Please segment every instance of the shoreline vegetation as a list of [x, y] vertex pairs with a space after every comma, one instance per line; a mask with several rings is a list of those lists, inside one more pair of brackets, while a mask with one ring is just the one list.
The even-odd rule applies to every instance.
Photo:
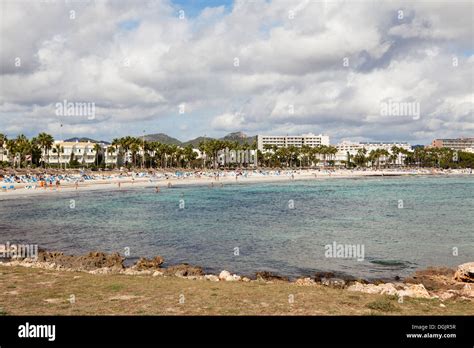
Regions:
[[7, 171], [0, 172], [0, 198], [12, 198], [17, 196], [39, 194], [49, 194], [53, 192], [71, 192], [104, 189], [113, 190], [135, 188], [155, 187], [158, 193], [161, 186], [170, 188], [174, 186], [197, 185], [216, 187], [230, 184], [284, 182], [302, 180], [313, 180], [335, 178], [342, 178], [351, 179], [373, 177], [417, 176], [438, 176], [473, 175], [472, 169], [451, 169], [445, 170], [437, 168], [425, 168], [421, 169], [335, 169], [331, 170], [317, 169], [283, 170], [279, 169], [269, 170], [227, 170], [215, 171], [211, 170], [201, 171], [114, 171], [98, 173], [90, 171], [74, 170], [65, 170]]
[[474, 315], [474, 262], [465, 263], [454, 269], [440, 267], [417, 271], [408, 277], [391, 282], [375, 281], [369, 282], [363, 279], [347, 278], [336, 278], [332, 273], [319, 273], [291, 281], [287, 278], [267, 272], [258, 272], [252, 277], [237, 275], [224, 270], [217, 274], [205, 274], [201, 267], [184, 264], [163, 267], [164, 259], [158, 255], [151, 259], [141, 258], [131, 266], [124, 266], [125, 258], [116, 253], [112, 254], [97, 252], [76, 256], [40, 250], [36, 259], [21, 258], [5, 259], [0, 264], [0, 315], [26, 315], [40, 313], [46, 315], [123, 315], [127, 314], [146, 315], [298, 315]]

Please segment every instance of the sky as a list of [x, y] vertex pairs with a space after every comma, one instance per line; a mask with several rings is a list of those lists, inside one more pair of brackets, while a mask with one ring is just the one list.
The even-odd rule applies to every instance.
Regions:
[[292, 135], [311, 133], [329, 135], [333, 144], [343, 140], [360, 141], [407, 141], [413, 144], [428, 144], [435, 138], [474, 136], [474, 1], [457, 1], [289, 0], [114, 0], [2, 0], [0, 4], [0, 132], [12, 137], [22, 134], [32, 137], [44, 131], [59, 139], [76, 136], [104, 140], [127, 135], [162, 133], [184, 140], [206, 135], [220, 137], [231, 132], [242, 131], [247, 134]]

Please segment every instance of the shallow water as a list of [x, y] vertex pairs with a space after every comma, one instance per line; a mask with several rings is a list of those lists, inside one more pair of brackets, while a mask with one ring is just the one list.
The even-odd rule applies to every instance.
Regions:
[[[207, 272], [218, 272], [224, 269], [240, 274], [253, 275], [256, 271], [265, 270], [293, 277], [313, 274], [318, 271], [333, 271], [364, 278], [384, 278], [407, 275], [416, 269], [431, 266], [454, 266], [474, 259], [474, 177], [417, 177], [334, 179], [277, 183], [227, 185], [223, 187], [189, 186], [163, 189], [158, 194], [151, 188], [116, 191], [98, 191], [53, 194], [49, 196], [24, 197], [0, 201], [0, 243], [13, 243], [38, 244], [41, 248], [77, 254], [95, 250], [123, 253], [130, 249], [129, 263], [142, 256], [162, 255], [168, 265], [184, 262], [202, 266]], [[334, 243], [364, 246], [364, 260], [325, 257], [325, 245]], [[184, 200], [184, 208], [180, 209], [180, 199]], [[458, 256], [453, 255], [453, 248], [457, 248]], [[71, 208], [72, 199], [76, 207]]]

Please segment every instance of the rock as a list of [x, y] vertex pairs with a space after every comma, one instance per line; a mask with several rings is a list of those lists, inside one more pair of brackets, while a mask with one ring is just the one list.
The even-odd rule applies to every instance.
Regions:
[[230, 272], [229, 272], [225, 270], [224, 270], [220, 272], [219, 277], [220, 280], [225, 280], [229, 277], [231, 277], [231, 276]]
[[399, 294], [395, 286], [391, 283], [386, 283], [384, 284], [379, 284], [378, 286], [381, 290], [380, 294], [395, 295]]
[[243, 277], [242, 280], [244, 282], [249, 282], [252, 280], [247, 277]]
[[407, 284], [407, 288], [404, 290], [398, 290], [397, 294], [399, 297], [403, 297], [424, 298], [431, 298], [430, 294], [428, 292], [424, 286], [423, 284]]
[[113, 273], [113, 271], [112, 269], [108, 267], [103, 267], [105, 268], [101, 268], [94, 270], [88, 272], [91, 274], [109, 274]]
[[154, 272], [153, 272], [152, 276], [155, 277], [159, 276], [163, 276], [164, 274], [164, 273], [160, 271], [156, 271]]
[[445, 305], [442, 303], [441, 302], [440, 307], [444, 308], [447, 306]]
[[455, 296], [455, 294], [451, 292], [444, 292], [442, 293], [438, 295], [440, 296], [438, 296], [441, 301], [444, 301], [451, 298]]
[[219, 281], [219, 277], [215, 275], [209, 274], [211, 275], [206, 275], [205, 274], [204, 279], [211, 281], [217, 282]]
[[356, 281], [347, 288], [348, 291], [352, 291], [361, 292], [372, 294], [377, 294], [381, 292], [383, 290], [378, 287], [378, 285], [370, 284], [363, 284], [359, 282]]
[[126, 275], [134, 275], [132, 276], [141, 275], [146, 275], [151, 273], [151, 271], [140, 271], [130, 268], [128, 268], [120, 272]]
[[49, 299], [45, 299], [44, 301], [48, 303], [51, 303], [56, 304], [64, 302], [64, 300], [59, 298], [51, 298]]
[[256, 275], [257, 280], [266, 281], [282, 281], [287, 282], [290, 280], [286, 277], [280, 276], [267, 271], [263, 271], [261, 272], [257, 272]]
[[162, 269], [165, 275], [174, 275], [180, 277], [195, 276], [199, 276], [204, 275], [202, 268], [189, 265], [190, 264], [181, 264]]
[[231, 275], [230, 272], [224, 270], [219, 274], [219, 278], [220, 280], [229, 281], [237, 281], [241, 280], [241, 277], [235, 274]]
[[335, 288], [341, 288], [341, 289], [345, 287], [346, 283], [343, 279], [337, 278], [321, 278], [321, 284], [327, 286]]
[[198, 280], [202, 278], [203, 277], [197, 276], [187, 276], [183, 278], [185, 278], [191, 280]]
[[349, 291], [355, 291], [373, 294], [399, 295], [399, 292], [392, 283], [378, 284], [380, 285], [370, 284], [364, 284], [357, 282], [352, 283], [347, 289]]
[[120, 269], [124, 269], [123, 263], [124, 259], [117, 253], [108, 255], [108, 254], [101, 252], [92, 252], [83, 256], [79, 256], [65, 255], [61, 252], [51, 252], [41, 251], [38, 255], [38, 262], [48, 264], [50, 269], [57, 268], [70, 268], [78, 270], [86, 270], [88, 271], [106, 267], [111, 268]]
[[143, 270], [158, 269], [163, 264], [164, 260], [161, 256], [157, 256], [152, 259], [140, 258], [133, 267], [134, 268], [138, 270]]
[[465, 285], [462, 289], [458, 291], [461, 296], [470, 297], [470, 298], [474, 298], [474, 286], [472, 286], [469, 284], [465, 284]]
[[306, 278], [300, 278], [295, 281], [295, 285], [302, 286], [306, 286], [315, 285], [316, 283], [314, 280], [308, 277]]
[[335, 276], [336, 275], [332, 272], [316, 272], [314, 278], [315, 282], [322, 282], [320, 281], [324, 278], [334, 278]]
[[454, 275], [453, 279], [456, 281], [462, 282], [466, 282], [470, 283], [474, 282], [474, 262], [470, 262], [459, 265]]

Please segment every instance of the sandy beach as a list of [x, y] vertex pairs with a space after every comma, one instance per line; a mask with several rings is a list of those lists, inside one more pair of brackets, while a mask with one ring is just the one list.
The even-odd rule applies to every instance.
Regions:
[[[117, 172], [109, 172], [105, 174], [95, 175], [95, 179], [70, 181], [62, 181], [59, 187], [53, 184], [42, 187], [28, 183], [18, 182], [7, 184], [0, 181], [0, 188], [9, 187], [0, 191], [0, 200], [24, 196], [29, 196], [58, 194], [62, 192], [80, 192], [96, 190], [111, 190], [154, 187], [164, 188], [191, 185], [205, 185], [217, 187], [230, 184], [243, 184], [307, 180], [346, 179], [354, 178], [408, 176], [446, 176], [473, 175], [469, 170], [455, 170], [445, 171], [430, 169], [404, 170], [338, 170], [317, 170], [255, 171], [246, 171], [237, 175], [233, 172], [220, 171], [218, 175], [211, 171], [203, 172], [199, 175], [189, 172], [184, 175], [178, 176], [171, 172], [166, 172], [150, 174], [133, 172], [121, 175]], [[63, 175], [71, 175], [67, 173]]]

